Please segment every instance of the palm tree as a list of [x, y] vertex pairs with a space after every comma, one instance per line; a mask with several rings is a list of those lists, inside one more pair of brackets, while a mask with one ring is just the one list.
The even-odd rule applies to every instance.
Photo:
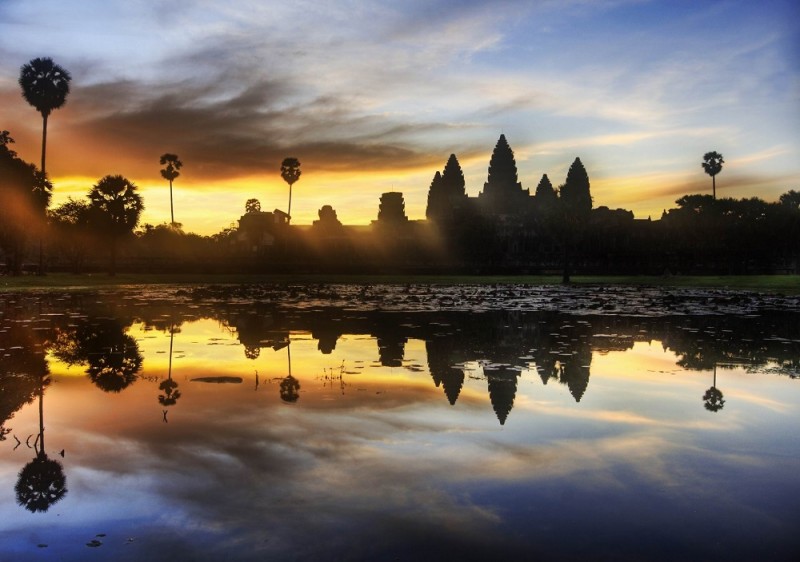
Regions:
[[40, 112], [43, 118], [42, 150], [41, 161], [41, 172], [45, 174], [47, 127], [48, 117], [52, 111], [64, 105], [69, 91], [69, 83], [71, 79], [69, 72], [53, 62], [51, 58], [36, 58], [21, 67], [19, 83], [22, 89], [22, 94], [26, 101]]
[[715, 176], [721, 171], [724, 160], [722, 155], [715, 151], [707, 152], [703, 157], [704, 162], [701, 165], [705, 172], [712, 177], [712, 195], [714, 199], [716, 198], [715, 181]]
[[160, 164], [166, 166], [161, 172], [162, 177], [169, 181], [170, 189], [170, 200], [171, 220], [171, 224], [175, 225], [173, 203], [173, 180], [177, 178], [180, 174], [178, 171], [182, 167], [182, 163], [175, 154], [165, 153], [160, 158]]
[[290, 157], [284, 159], [281, 165], [281, 176], [289, 185], [289, 202], [287, 214], [291, 221], [291, 206], [292, 186], [299, 178], [301, 174], [300, 167], [300, 162], [295, 158]]
[[716, 387], [716, 376], [717, 366], [715, 362], [713, 369], [713, 381], [712, 386], [703, 395], [704, 406], [706, 410], [713, 412], [717, 412], [723, 408], [725, 404], [723, 393]]
[[115, 275], [116, 257], [116, 245], [118, 240], [127, 234], [131, 233], [138, 223], [140, 215], [144, 207], [141, 196], [136, 192], [137, 186], [120, 175], [106, 175], [89, 192], [91, 220], [100, 233], [107, 236], [110, 245], [111, 259], [110, 275]]
[[[53, 62], [51, 58], [36, 58], [21, 67], [19, 84], [22, 89], [22, 94], [26, 101], [40, 112], [43, 118], [42, 148], [41, 159], [41, 185], [47, 185], [46, 166], [46, 146], [48, 117], [52, 111], [64, 105], [69, 91], [69, 83], [71, 79], [69, 72]], [[43, 244], [43, 233], [40, 228], [39, 259], [39, 274], [44, 275]]]

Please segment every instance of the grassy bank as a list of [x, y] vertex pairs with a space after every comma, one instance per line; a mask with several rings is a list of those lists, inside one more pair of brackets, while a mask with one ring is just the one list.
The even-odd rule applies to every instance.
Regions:
[[[171, 285], [248, 284], [286, 283], [300, 284], [327, 283], [375, 284], [382, 283], [470, 284], [530, 284], [537, 285], [560, 284], [560, 276], [488, 276], [444, 275], [440, 276], [424, 275], [280, 275], [208, 274], [120, 274], [113, 278], [103, 274], [89, 275], [78, 275], [54, 273], [42, 277], [31, 275], [16, 277], [0, 277], [0, 290], [108, 288], [141, 285], [165, 284]], [[793, 294], [800, 294], [800, 276], [796, 275], [752, 276], [573, 276], [573, 284], [609, 285], [613, 284], [676, 287], [721, 288]]]

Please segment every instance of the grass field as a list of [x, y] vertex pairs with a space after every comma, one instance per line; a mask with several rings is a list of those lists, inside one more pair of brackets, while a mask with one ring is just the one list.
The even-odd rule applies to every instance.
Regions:
[[[365, 284], [393, 283], [406, 284], [520, 284], [539, 285], [560, 284], [561, 276], [519, 276], [383, 275], [275, 275], [213, 274], [120, 274], [114, 277], [103, 274], [79, 275], [55, 273], [42, 276], [0, 277], [0, 291], [39, 289], [75, 289], [120, 287], [142, 285], [277, 284], [324, 284], [328, 283]], [[609, 284], [733, 289], [790, 294], [800, 294], [800, 275], [750, 276], [573, 276], [573, 284], [611, 285]]]

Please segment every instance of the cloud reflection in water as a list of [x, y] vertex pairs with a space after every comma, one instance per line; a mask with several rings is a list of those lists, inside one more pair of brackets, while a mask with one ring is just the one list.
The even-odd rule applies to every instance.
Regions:
[[[501, 556], [563, 558], [622, 556], [670, 559], [677, 554], [711, 558], [727, 552], [753, 553], [755, 532], [770, 539], [778, 556], [797, 545], [787, 531], [793, 508], [786, 498], [796, 497], [797, 436], [774, 430], [796, 416], [799, 392], [793, 379], [732, 368], [718, 370], [716, 382], [729, 402], [716, 414], [704, 411], [700, 397], [713, 381], [703, 366], [728, 352], [695, 344], [691, 333], [653, 320], [612, 318], [575, 321], [559, 315], [491, 314], [408, 319], [358, 313], [320, 332], [314, 325], [315, 312], [287, 315], [271, 310], [269, 321], [242, 321], [244, 312], [228, 305], [182, 318], [155, 305], [113, 309], [119, 325], [93, 319], [101, 311], [87, 310], [84, 318], [53, 319], [38, 335], [53, 380], [45, 400], [48, 447], [67, 450], [63, 463], [71, 492], [52, 509], [34, 518], [7, 500], [0, 508], [0, 552], [24, 561], [38, 554], [31, 541], [48, 542], [48, 553], [74, 558], [84, 553], [87, 541], [100, 532], [103, 553], [116, 559], [321, 559], [484, 559]], [[92, 364], [111, 365], [101, 354], [118, 352], [116, 342], [142, 361], [126, 371], [127, 385], [110, 394], [92, 384]], [[29, 455], [7, 436], [0, 459], [3, 499], [13, 493], [13, 481]], [[23, 384], [18, 405], [3, 423], [15, 436], [38, 429], [38, 414]], [[161, 384], [171, 377], [182, 389], [179, 402], [160, 404]], [[281, 400], [281, 384], [290, 373], [300, 384], [294, 404]], [[110, 341], [109, 345], [81, 349], [81, 329], [92, 326], [90, 341]], [[10, 329], [0, 335], [4, 350], [27, 338]], [[15, 378], [31, 364], [42, 370], [39, 360], [14, 359]], [[511, 386], [493, 397], [490, 376], [499, 376]], [[76, 358], [70, 368], [60, 361], [55, 341]], [[313, 334], [325, 333], [325, 354]], [[218, 384], [222, 377], [242, 379], [240, 383]], [[580, 370], [571, 386], [570, 364]], [[243, 354], [245, 345], [260, 353]], [[753, 532], [741, 531], [752, 520]]]

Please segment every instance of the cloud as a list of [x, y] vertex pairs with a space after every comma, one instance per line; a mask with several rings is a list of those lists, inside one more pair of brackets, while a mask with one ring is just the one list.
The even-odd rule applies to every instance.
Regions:
[[[270, 178], [284, 156], [299, 157], [307, 178], [324, 175], [331, 203], [352, 201], [354, 189], [375, 201], [387, 186], [405, 190], [408, 209], [421, 213], [430, 176], [455, 152], [464, 167], [470, 195], [481, 191], [492, 146], [502, 131], [517, 152], [521, 181], [530, 188], [544, 172], [561, 176], [578, 151], [595, 179], [673, 177], [696, 170], [692, 154], [712, 145], [727, 155], [760, 153], [780, 144], [788, 151], [772, 160], [740, 162], [742, 175], [779, 174], [797, 184], [798, 168], [789, 156], [797, 150], [797, 70], [787, 46], [798, 36], [786, 23], [797, 10], [741, 9], [721, 3], [666, 8], [659, 3], [638, 1], [488, 2], [413, 1], [395, 5], [378, 2], [241, 2], [222, 4], [205, 0], [158, 1], [150, 3], [96, 2], [70, 6], [45, 0], [0, 3], [0, 102], [6, 110], [4, 129], [10, 129], [22, 157], [37, 162], [41, 122], [19, 96], [16, 81], [20, 63], [49, 52], [75, 76], [67, 105], [51, 118], [48, 163], [56, 183], [68, 176], [94, 177], [120, 172], [142, 183], [159, 181], [157, 157], [166, 151], [178, 153], [186, 164], [183, 188], [208, 190], [213, 185], [230, 185], [244, 201], [244, 180]], [[344, 220], [365, 222], [375, 209], [337, 209]], [[618, 205], [635, 195], [610, 188], [601, 204]], [[37, 13], [50, 14], [43, 34]], [[308, 201], [312, 219], [321, 200]], [[345, 181], [329, 182], [333, 175], [349, 176]], [[186, 210], [195, 217], [206, 209]], [[296, 220], [307, 220], [299, 208]]]

